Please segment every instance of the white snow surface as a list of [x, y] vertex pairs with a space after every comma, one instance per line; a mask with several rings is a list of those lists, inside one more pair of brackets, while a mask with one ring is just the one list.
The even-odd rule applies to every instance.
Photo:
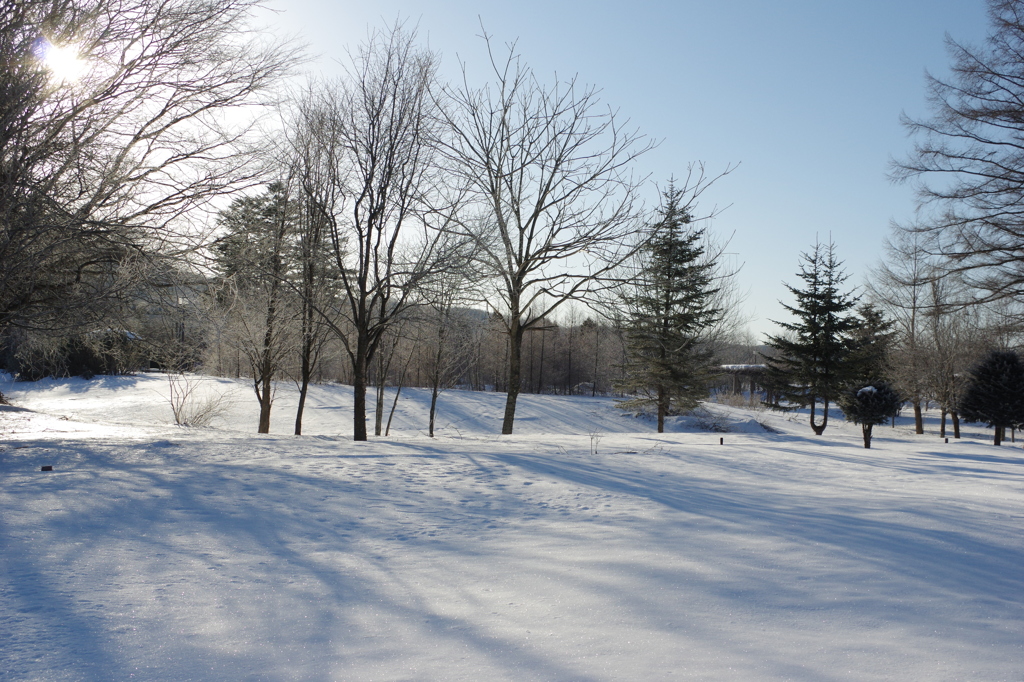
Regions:
[[[824, 437], [814, 437], [804, 416], [709, 404], [710, 417], [671, 419], [672, 433], [656, 434], [651, 421], [623, 414], [611, 399], [522, 395], [514, 436], [498, 436], [504, 394], [449, 391], [442, 395], [437, 439], [425, 437], [427, 391], [404, 389], [389, 437], [351, 442], [351, 390], [341, 386], [313, 386], [302, 436], [291, 436], [296, 389], [279, 385], [271, 435], [255, 435], [256, 402], [246, 382], [203, 378], [203, 391], [227, 396], [227, 410], [208, 428], [173, 427], [164, 377], [150, 375], [0, 384], [16, 407], [0, 408], [0, 680], [986, 680], [1024, 680], [1024, 455], [1019, 446], [994, 447], [982, 428], [944, 444], [932, 419], [925, 436], [915, 436], [904, 418], [895, 429], [877, 426], [871, 451], [862, 448], [860, 429], [833, 412]], [[727, 432], [701, 431], [711, 421]]]

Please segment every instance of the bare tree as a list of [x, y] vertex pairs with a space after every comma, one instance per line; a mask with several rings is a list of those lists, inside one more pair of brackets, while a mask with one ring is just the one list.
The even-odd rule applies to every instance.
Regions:
[[970, 378], [969, 369], [982, 358], [985, 349], [991, 348], [991, 334], [985, 329], [984, 312], [980, 305], [965, 306], [959, 303], [964, 298], [963, 283], [954, 278], [947, 277], [934, 279], [929, 283], [928, 292], [929, 306], [924, 317], [930, 349], [926, 363], [928, 384], [932, 395], [938, 403], [941, 412], [940, 437], [946, 437], [947, 415], [952, 418], [954, 438], [960, 438], [959, 404]]
[[268, 90], [293, 64], [297, 53], [267, 40], [249, 28], [254, 0], [97, 0], [85, 4], [63, 0], [6, 0], [0, 4], [0, 258], [0, 332], [13, 325], [41, 328], [71, 326], [103, 314], [103, 305], [131, 287], [146, 270], [136, 265], [160, 250], [180, 250], [183, 219], [218, 194], [250, 182], [257, 173], [245, 142], [252, 118], [243, 108], [267, 102]]
[[461, 85], [447, 89], [445, 114], [451, 135], [445, 150], [454, 174], [469, 188], [471, 200], [459, 219], [460, 229], [476, 241], [480, 258], [497, 283], [487, 301], [502, 314], [509, 341], [506, 406], [501, 433], [512, 434], [517, 399], [521, 386], [522, 337], [567, 302], [587, 298], [606, 284], [606, 277], [629, 255], [629, 238], [639, 227], [637, 193], [640, 183], [629, 171], [635, 159], [654, 145], [602, 106], [595, 88], [578, 84], [575, 78], [546, 87], [520, 60], [512, 45], [504, 58], [496, 54], [489, 36], [485, 36], [494, 82], [481, 88], [470, 85], [464, 65]]
[[444, 252], [449, 254], [449, 266], [436, 272], [425, 284], [426, 309], [431, 314], [425, 326], [426, 336], [424, 341], [431, 350], [426, 363], [427, 383], [432, 392], [428, 420], [428, 436], [434, 436], [438, 397], [442, 391], [452, 386], [467, 368], [472, 353], [470, 325], [462, 306], [471, 299], [470, 291], [475, 283], [477, 273], [472, 268], [474, 257], [471, 242], [467, 242], [450, 233], [444, 236]]
[[886, 243], [887, 258], [873, 272], [867, 288], [872, 301], [894, 322], [897, 339], [891, 354], [892, 374], [900, 393], [912, 403], [915, 419], [915, 433], [924, 434], [922, 404], [928, 394], [927, 366], [930, 349], [926, 336], [929, 284], [937, 274], [934, 259], [930, 258], [919, 235], [897, 231], [892, 240]]
[[903, 116], [903, 123], [918, 140], [908, 157], [895, 163], [893, 176], [897, 181], [915, 181], [923, 221], [905, 228], [923, 234], [930, 252], [947, 257], [949, 267], [965, 273], [971, 286], [980, 289], [988, 299], [1024, 296], [1024, 269], [1020, 255], [1024, 244], [1024, 212], [1020, 203], [1024, 187], [1024, 35], [1024, 2], [1020, 0], [987, 0], [992, 29], [983, 46], [962, 44], [947, 36], [947, 48], [952, 62], [949, 80], [927, 76], [927, 91], [934, 115], [922, 121]]
[[437, 56], [416, 46], [416, 33], [399, 26], [376, 32], [352, 56], [346, 78], [332, 85], [311, 86], [303, 104], [306, 118], [316, 124], [311, 131], [326, 172], [311, 186], [317, 206], [329, 223], [333, 259], [339, 280], [340, 300], [337, 316], [326, 310], [322, 316], [340, 337], [351, 364], [354, 389], [353, 439], [366, 440], [366, 392], [369, 366], [387, 329], [414, 304], [417, 285], [436, 264], [436, 231], [429, 229], [424, 215], [437, 171], [434, 161], [434, 141], [437, 124], [432, 94]]
[[298, 215], [294, 252], [295, 266], [293, 288], [300, 301], [300, 337], [298, 345], [299, 361], [298, 375], [299, 397], [295, 418], [294, 435], [301, 435], [305, 403], [313, 373], [317, 369], [332, 328], [324, 318], [333, 301], [339, 276], [331, 262], [331, 236], [332, 218], [331, 209], [337, 201], [331, 194], [341, 189], [330, 182], [334, 167], [329, 157], [333, 149], [317, 144], [317, 132], [323, 123], [316, 108], [311, 108], [309, 99], [300, 99], [300, 105], [288, 127], [292, 134], [285, 153], [294, 177]]

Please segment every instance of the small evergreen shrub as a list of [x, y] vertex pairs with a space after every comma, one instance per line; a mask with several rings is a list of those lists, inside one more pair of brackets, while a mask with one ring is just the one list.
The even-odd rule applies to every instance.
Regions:
[[865, 448], [871, 448], [872, 429], [874, 425], [884, 423], [896, 415], [902, 403], [902, 399], [898, 394], [887, 382], [875, 381], [862, 386], [855, 386], [846, 390], [840, 397], [839, 404], [844, 413], [847, 421], [861, 425]]

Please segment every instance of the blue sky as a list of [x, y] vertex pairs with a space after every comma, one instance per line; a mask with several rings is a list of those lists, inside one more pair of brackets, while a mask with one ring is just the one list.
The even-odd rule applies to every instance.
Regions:
[[[903, 156], [912, 144], [898, 120], [902, 110], [915, 117], [927, 114], [923, 75], [948, 73], [945, 33], [962, 42], [981, 43], [989, 27], [982, 0], [925, 0], [838, 2], [823, 0], [700, 2], [567, 3], [556, 0], [486, 4], [464, 1], [381, 0], [373, 3], [332, 0], [273, 0], [275, 29], [302, 38], [319, 58], [310, 68], [332, 73], [348, 47], [361, 41], [368, 28], [402, 17], [417, 23], [423, 40], [442, 54], [444, 74], [456, 75], [459, 58], [472, 64], [486, 57], [479, 22], [500, 42], [517, 40], [519, 53], [543, 80], [574, 75], [602, 89], [602, 99], [661, 145], [640, 160], [637, 171], [662, 184], [670, 175], [683, 175], [689, 162], [702, 161], [714, 172], [739, 162], [739, 168], [709, 191], [701, 207], [726, 207], [711, 228], [722, 236], [732, 235], [730, 258], [743, 265], [738, 282], [747, 295], [744, 311], [754, 334], [775, 330], [770, 319], [788, 319], [778, 300], [791, 302], [782, 282], [795, 283], [800, 253], [831, 234], [855, 286], [862, 283], [869, 267], [878, 261], [891, 222], [913, 216], [914, 200], [910, 187], [892, 185], [886, 177], [890, 158]], [[658, 200], [652, 185], [648, 201]]]

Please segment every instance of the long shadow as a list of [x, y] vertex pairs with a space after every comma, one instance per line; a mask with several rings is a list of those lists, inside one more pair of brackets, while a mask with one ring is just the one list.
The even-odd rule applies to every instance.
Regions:
[[[438, 616], [427, 603], [401, 603], [387, 590], [388, 582], [362, 571], [351, 573], [301, 548], [325, 548], [349, 558], [349, 563], [374, 565], [376, 574], [398, 580], [388, 569], [385, 557], [367, 556], [366, 539], [410, 552], [425, 551], [471, 556], [475, 552], [473, 538], [453, 536], [437, 539], [382, 530], [379, 520], [367, 520], [370, 503], [385, 501], [392, 506], [384, 511], [393, 514], [396, 503], [424, 504], [419, 498], [360, 483], [249, 464], [242, 468], [185, 461], [176, 466], [153, 460], [131, 463], [107, 455], [100, 443], [78, 448], [87, 464], [61, 478], [48, 478], [49, 492], [81, 506], [73, 516], [44, 521], [40, 528], [49, 546], [72, 547], [80, 557], [103, 556], [128, 543], [150, 558], [140, 566], [152, 584], [203, 579], [194, 569], [183, 574], [167, 573], [167, 565], [184, 567], [190, 562], [209, 567], [214, 590], [231, 588], [218, 575], [217, 554], [266, 562], [264, 571], [253, 569], [249, 579], [264, 581], [279, 592], [283, 603], [303, 604], [309, 617], [303, 631], [324, 633], [321, 638], [358, 628], [359, 622], [343, 620], [358, 607], [378, 609], [403, 622], [418, 623], [431, 619], [434, 637], [452, 639], [512, 673], [525, 671], [543, 679], [592, 679], [573, 670], [566, 663], [523, 650], [513, 642], [489, 634], [476, 622]], [[73, 588], [48, 594], [51, 606], [43, 616], [53, 639], [37, 646], [64, 646], [78, 642], [95, 656], [65, 661], [85, 679], [126, 679], [137, 661], [117, 647], [102, 618], [81, 614]], [[219, 653], [176, 636], [164, 644], [177, 660], [190, 660], [209, 669], [235, 671], [220, 679], [236, 679], [248, 672], [274, 678], [272, 671], [295, 652], [297, 633], [275, 633], [275, 623], [264, 623], [266, 648], [237, 655]], [[62, 568], [42, 560], [44, 548], [16, 546], [10, 527], [0, 528], [3, 546], [19, 556], [7, 576], [18, 576], [21, 585], [58, 585]], [[310, 607], [304, 593], [309, 589], [282, 584], [282, 577], [300, 578], [314, 586], [322, 605]], [[100, 477], [115, 475], [115, 468], [122, 484], [95, 496], [89, 491]], [[38, 603], [39, 593], [24, 588], [13, 597], [27, 609]], [[170, 530], [195, 533], [194, 541], [184, 545]], [[38, 494], [28, 485], [14, 491], [14, 497]], [[299, 644], [327, 644], [313, 635]], [[179, 663], [173, 675], [194, 664]], [[433, 509], [430, 519], [445, 515]], [[140, 657], [156, 652], [135, 652]]]
[[[707, 480], [667, 481], [663, 477], [654, 481], [625, 472], [610, 472], [604, 468], [578, 463], [571, 465], [540, 456], [497, 454], [495, 458], [528, 471], [607, 491], [640, 497], [673, 510], [724, 522], [757, 534], [781, 537], [802, 545], [819, 544], [893, 574], [912, 574], [946, 594], [958, 594], [968, 598], [982, 598], [1004, 603], [1024, 604], [1024, 576], [1018, 568], [1024, 564], [1024, 550], [1018, 546], [1007, 546], [980, 539], [981, 533], [967, 532], [965, 519], [945, 517], [926, 509], [911, 510], [917, 524], [874, 519], [859, 509], [835, 511], [835, 501], [825, 498], [818, 500], [774, 495], [750, 486], [727, 485]], [[949, 530], [935, 530], [926, 525], [946, 525]], [[981, 532], [984, 519], [976, 519], [977, 530]]]
[[[6, 631], [3, 641], [10, 655], [25, 648], [33, 648], [32, 662], [28, 664], [24, 679], [44, 679], [49, 672], [55, 669], [80, 679], [116, 679], [124, 677], [115, 653], [116, 645], [104, 630], [96, 627], [95, 621], [79, 611], [76, 599], [64, 582], [54, 575], [54, 566], [48, 566], [44, 569], [40, 560], [41, 548], [14, 535], [0, 516], [0, 584], [5, 587], [0, 602], [3, 606], [0, 631]], [[29, 637], [35, 637], [37, 641], [25, 641]], [[9, 670], [10, 660], [2, 668]]]
[[1019, 466], [1024, 465], [1024, 457], [1013, 457], [989, 455], [981, 455], [969, 453], [942, 451], [924, 451], [917, 454], [944, 459], [961, 460], [997, 464], [1005, 464]]

